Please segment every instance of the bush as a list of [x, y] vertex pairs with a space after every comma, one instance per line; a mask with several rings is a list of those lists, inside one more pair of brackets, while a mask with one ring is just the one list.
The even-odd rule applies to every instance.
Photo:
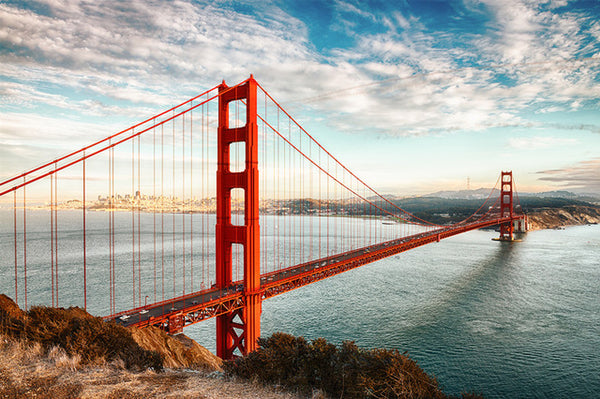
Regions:
[[158, 371], [162, 370], [162, 357], [156, 352], [143, 349], [134, 340], [130, 331], [124, 327], [112, 322], [106, 322], [101, 318], [92, 316], [78, 307], [66, 309], [45, 307], [33, 307], [27, 312], [19, 315], [3, 306], [0, 310], [0, 328], [2, 333], [7, 336], [27, 341], [40, 343], [47, 353], [54, 347], [62, 348], [69, 356], [80, 355], [83, 364], [99, 361], [108, 361], [121, 360], [127, 369], [143, 369], [152, 368]]
[[259, 339], [259, 349], [246, 356], [223, 364], [227, 374], [249, 379], [254, 379], [267, 384], [278, 384], [308, 394], [314, 389], [319, 389], [331, 397], [358, 398], [372, 397], [381, 398], [448, 398], [440, 389], [436, 379], [429, 376], [409, 357], [394, 350], [379, 349], [367, 350], [359, 348], [352, 342], [344, 342], [339, 348], [320, 338], [309, 342], [302, 337], [296, 337], [282, 333], [275, 333], [271, 337]]

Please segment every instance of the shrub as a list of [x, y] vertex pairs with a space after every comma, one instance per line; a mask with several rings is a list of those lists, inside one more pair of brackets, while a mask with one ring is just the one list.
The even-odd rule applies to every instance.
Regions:
[[107, 361], [122, 360], [127, 369], [143, 369], [152, 368], [158, 371], [162, 370], [162, 357], [156, 352], [143, 349], [134, 340], [130, 331], [124, 327], [112, 322], [106, 322], [101, 318], [92, 316], [78, 308], [63, 309], [37, 306], [17, 317], [14, 311], [8, 312], [4, 307], [0, 307], [0, 328], [2, 333], [10, 337], [41, 344], [46, 353], [56, 347], [63, 349], [68, 356], [80, 356], [82, 364], [100, 361]]
[[271, 384], [275, 383], [308, 394], [317, 388], [331, 397], [358, 398], [370, 397], [383, 398], [444, 398], [448, 397], [439, 389], [437, 381], [428, 375], [409, 357], [394, 350], [379, 349], [367, 350], [359, 348], [352, 342], [344, 342], [339, 348], [320, 338], [309, 342], [302, 337], [296, 337], [282, 333], [275, 333], [271, 337], [259, 339], [259, 349], [246, 356], [224, 364], [226, 373], [249, 379], [255, 379], [263, 383]]

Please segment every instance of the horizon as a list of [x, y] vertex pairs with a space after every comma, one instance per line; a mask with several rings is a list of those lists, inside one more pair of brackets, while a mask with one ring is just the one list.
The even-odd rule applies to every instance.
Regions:
[[[380, 193], [381, 197], [371, 196], [366, 199], [370, 200], [376, 198], [384, 198], [390, 200], [400, 200], [420, 198], [463, 199], [469, 199], [473, 200], [482, 199], [494, 190], [499, 192], [499, 188], [485, 187], [478, 188], [451, 190], [443, 190], [422, 194], [405, 195], [399, 196], [395, 194], [385, 193]], [[594, 193], [581, 193], [565, 190], [555, 190], [551, 191], [529, 192], [517, 193], [521, 196], [533, 196], [544, 195], [544, 197], [553, 197], [547, 195], [553, 193], [562, 193], [571, 194], [579, 198], [589, 197], [599, 199]], [[345, 198], [333, 199], [329, 200], [325, 199], [320, 200], [315, 197], [306, 197], [283, 198], [261, 197], [260, 201], [284, 202], [289, 201], [314, 200], [324, 202], [334, 202], [352, 200], [352, 195]], [[176, 195], [174, 196], [167, 194], [154, 196], [150, 193], [140, 192], [140, 199], [143, 201], [165, 199], [170, 201], [183, 200]], [[45, 207], [51, 205], [47, 200], [41, 202], [39, 197], [35, 197], [28, 201], [27, 209], [35, 209], [39, 207]], [[217, 199], [214, 195], [203, 197], [196, 196], [184, 199], [184, 202], [193, 202], [212, 201]], [[482, 197], [474, 198], [452, 197], [439, 196], [442, 194], [448, 195], [455, 194], [467, 195], [471, 193], [479, 192], [483, 190]], [[82, 203], [81, 198], [75, 196], [62, 198], [56, 203], [59, 206], [65, 205], [70, 202], [75, 202]], [[87, 198], [85, 202], [88, 204], [108, 200], [109, 194], [99, 194], [93, 198]], [[114, 199], [125, 200], [138, 197], [127, 192], [122, 193], [116, 192], [113, 197]], [[0, 210], [7, 209], [13, 210], [13, 205], [12, 200], [8, 199], [4, 200], [0, 200]], [[72, 210], [77, 208], [62, 208], [59, 210]]]
[[[252, 74], [317, 140], [351, 170], [381, 193], [407, 197], [467, 188], [492, 186], [501, 170], [512, 170], [520, 191], [533, 193], [559, 190], [600, 195], [600, 85], [600, 3], [593, 1], [550, 0], [542, 2], [455, 1], [405, 2], [399, 5], [377, 1], [310, 2], [301, 6], [293, 1], [219, 3], [193, 1], [94, 5], [76, 1], [63, 4], [42, 1], [8, 2], [0, 5], [0, 94], [0, 145], [0, 181], [136, 123], [225, 80], [230, 86]], [[228, 28], [235, 25], [237, 36]]]

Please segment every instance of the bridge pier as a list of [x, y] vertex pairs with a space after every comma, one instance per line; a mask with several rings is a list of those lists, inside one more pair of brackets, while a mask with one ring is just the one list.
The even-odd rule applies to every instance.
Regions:
[[521, 233], [526, 233], [529, 229], [529, 224], [528, 220], [527, 215], [522, 215], [522, 218], [515, 220], [514, 221], [513, 226], [514, 232]]
[[183, 332], [183, 328], [185, 323], [184, 316], [180, 314], [177, 314], [169, 316], [167, 326], [168, 329], [167, 332], [172, 335], [181, 333]]
[[[258, 177], [258, 138], [256, 100], [257, 85], [252, 75], [247, 82], [233, 89], [229, 89], [225, 82], [220, 86], [218, 140], [217, 202], [216, 247], [216, 283], [218, 288], [223, 289], [232, 285], [232, 244], [241, 244], [244, 248], [244, 270], [243, 283], [244, 295], [243, 308], [231, 311], [217, 317], [216, 329], [217, 347], [217, 355], [224, 359], [230, 359], [238, 355], [245, 355], [257, 348], [257, 340], [260, 335], [260, 321], [262, 296], [260, 294], [260, 243]], [[231, 190], [237, 188], [244, 190], [244, 226], [233, 225], [231, 219]], [[246, 125], [239, 127], [229, 127], [229, 104], [234, 101], [244, 101], [246, 108]], [[230, 147], [231, 143], [245, 143], [245, 170], [238, 172], [232, 172], [230, 166]]]

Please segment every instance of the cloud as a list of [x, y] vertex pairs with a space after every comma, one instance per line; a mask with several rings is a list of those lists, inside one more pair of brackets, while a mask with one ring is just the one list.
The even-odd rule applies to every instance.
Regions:
[[540, 171], [536, 173], [540, 175], [539, 180], [554, 183], [563, 188], [568, 189], [573, 189], [578, 192], [600, 194], [600, 158], [594, 158], [589, 160], [580, 162], [565, 168]]
[[0, 6], [0, 21], [2, 25], [0, 39], [5, 47], [10, 49], [11, 64], [19, 64], [48, 73], [51, 79], [70, 80], [75, 87], [90, 90], [99, 95], [135, 101], [148, 101], [143, 95], [123, 93], [123, 87], [132, 92], [165, 94], [163, 101], [174, 92], [173, 88], [190, 90], [192, 86], [217, 83], [222, 77], [245, 78], [253, 64], [264, 66], [307, 59], [308, 54], [302, 43], [302, 27], [289, 18], [284, 23], [274, 12], [267, 26], [247, 16], [225, 9], [219, 9], [207, 4], [130, 1], [121, 5], [71, 1], [50, 4], [53, 16], [47, 16], [5, 5]]
[[517, 137], [509, 138], [508, 143], [511, 148], [520, 149], [524, 149], [533, 150], [545, 148], [573, 145], [577, 144], [579, 141], [573, 138], [561, 138], [546, 136], [537, 136], [535, 137]]
[[121, 126], [113, 122], [100, 124], [71, 120], [65, 117], [56, 117], [14, 112], [2, 113], [0, 136], [0, 180], [16, 174], [22, 169], [29, 169], [43, 162], [53, 159], [103, 138], [120, 130]]
[[487, 31], [481, 33], [461, 32], [460, 37], [426, 27], [423, 23], [406, 24], [414, 17], [406, 15], [396, 21], [386, 19], [387, 32], [361, 35], [355, 47], [334, 52], [335, 64], [350, 63], [355, 71], [350, 88], [325, 91], [307, 101], [315, 107], [331, 113], [333, 126], [339, 129], [363, 130], [398, 135], [414, 135], [459, 130], [484, 130], [491, 127], [526, 123], [525, 114], [595, 108], [600, 97], [600, 87], [597, 83], [598, 61], [593, 57], [580, 57], [598, 47], [598, 39], [587, 33], [585, 27], [592, 24], [590, 15], [575, 11], [562, 15], [554, 14], [554, 5], [515, 0], [508, 3], [485, 1], [473, 6], [480, 12], [483, 3], [490, 19]]
[[[0, 3], [0, 110], [12, 119], [18, 113], [38, 114], [29, 121], [25, 115], [20, 122], [23, 131], [62, 125], [61, 121], [95, 118], [97, 131], [104, 122], [99, 117], [141, 119], [192, 96], [226, 79], [229, 84], [241, 81], [251, 73], [283, 104], [305, 112], [307, 123], [322, 119], [331, 128], [354, 132], [399, 135], [437, 134], [458, 130], [481, 131], [493, 126], [526, 125], [528, 113], [593, 108], [598, 105], [600, 90], [597, 79], [600, 58], [594, 58], [599, 48], [600, 24], [582, 10], [561, 12], [560, 2], [509, 1], [470, 1], [456, 16], [481, 16], [482, 30], [443, 31], [412, 14], [406, 7], [401, 10], [365, 10], [351, 1], [336, 1], [334, 5], [338, 25], [355, 41], [353, 45], [318, 54], [309, 40], [311, 26], [285, 12], [278, 2], [244, 3], [243, 13], [226, 2], [171, 2], [132, 0], [127, 2], [61, 1], [44, 0], [29, 8]], [[356, 35], [351, 27], [358, 20], [378, 28]], [[79, 127], [66, 122], [60, 137], [77, 137]], [[3, 123], [0, 133], [18, 141], [19, 130]], [[41, 124], [39, 114], [49, 119]]]

